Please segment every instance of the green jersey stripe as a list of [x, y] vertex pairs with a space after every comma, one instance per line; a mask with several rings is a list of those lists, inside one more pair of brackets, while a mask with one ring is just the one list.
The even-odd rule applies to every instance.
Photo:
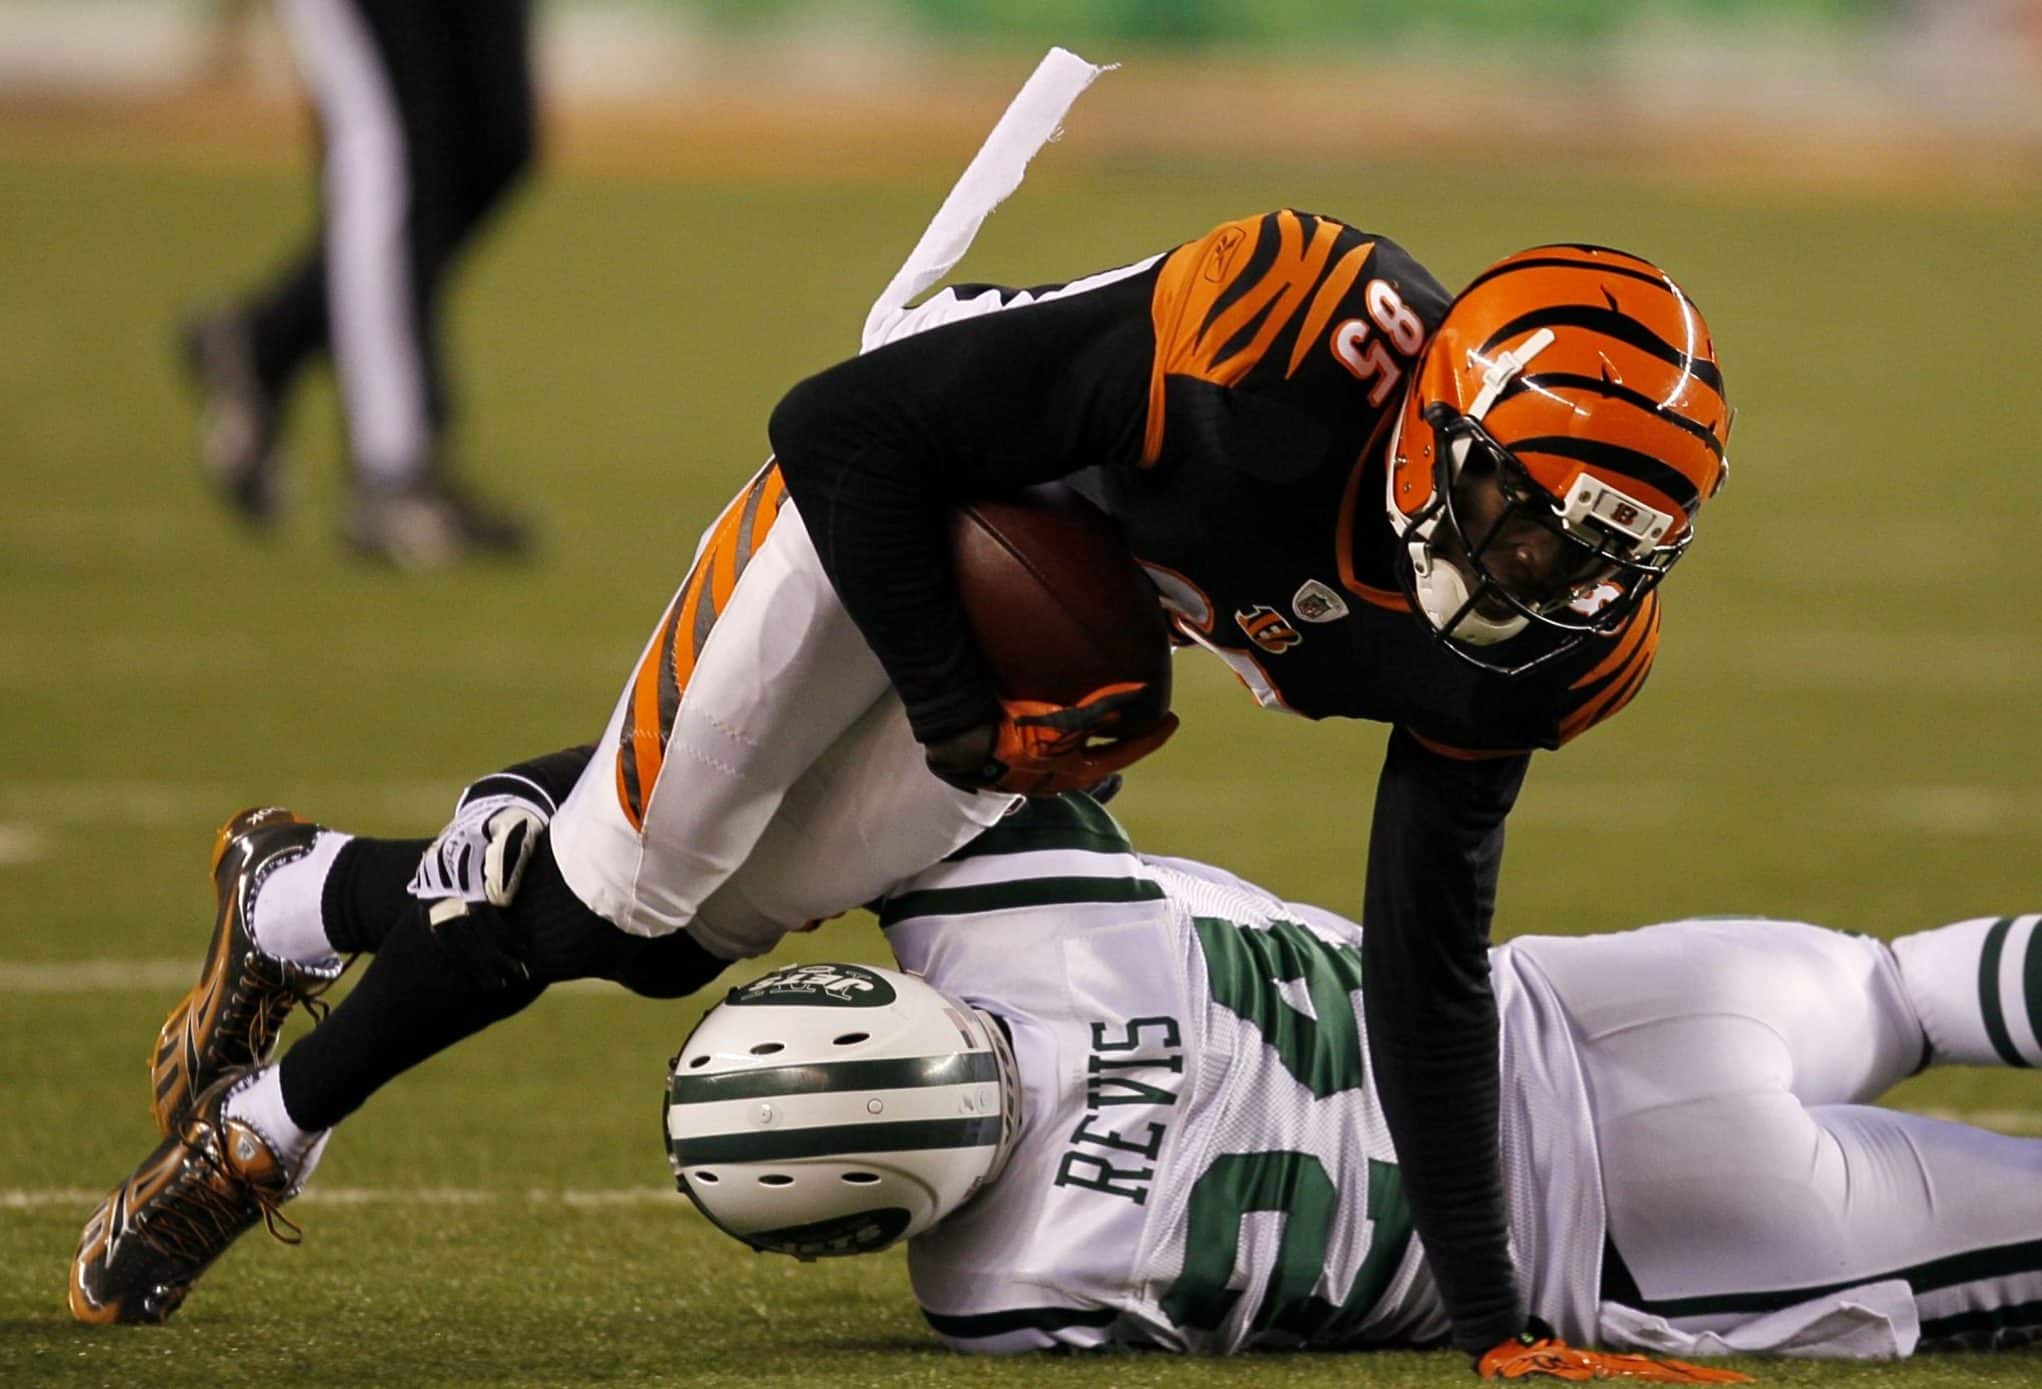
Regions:
[[962, 887], [911, 891], [881, 903], [878, 917], [883, 928], [916, 917], [966, 915], [1034, 907], [1094, 903], [1126, 903], [1163, 900], [1166, 894], [1161, 886], [1150, 878], [1047, 877]]
[[994, 1145], [1000, 1137], [1001, 1121], [996, 1115], [976, 1118], [917, 1121], [905, 1123], [836, 1125], [673, 1139], [669, 1145], [676, 1161], [686, 1167], [734, 1160], [751, 1163], [863, 1153], [914, 1151]]
[[669, 1094], [673, 1104], [694, 1104], [791, 1094], [857, 1090], [906, 1089], [958, 1084], [990, 1083], [997, 1079], [997, 1064], [991, 1053], [979, 1052], [920, 1058], [905, 1058], [783, 1065], [709, 1076], [680, 1074], [673, 1077]]
[[2008, 1306], [1976, 1309], [1944, 1317], [1924, 1319], [1920, 1324], [1921, 1349], [1987, 1349], [2032, 1343], [2042, 1331], [2042, 1300]]
[[959, 1339], [984, 1338], [1025, 1330], [1052, 1332], [1072, 1327], [1102, 1328], [1111, 1325], [1120, 1315], [1114, 1308], [1083, 1309], [1054, 1307], [1032, 1307], [971, 1315], [953, 1315], [937, 1313], [924, 1308], [923, 1315], [931, 1327], [940, 1334]]
[[1057, 849], [1097, 853], [1133, 853], [1129, 838], [1106, 810], [1087, 795], [1072, 793], [1053, 798], [1030, 800], [945, 859], [948, 863], [984, 856]]
[[2007, 1028], [2000, 997], [2000, 971], [2005, 942], [2015, 918], [2002, 917], [1988, 930], [1981, 952], [1978, 983], [1984, 1028], [1996, 1052], [2009, 1066], [2025, 1068], [2030, 1064], [2015, 1047]]
[[998, 824], [947, 857], [944, 862], [961, 862], [985, 857], [1055, 850], [1101, 854], [1129, 854], [1133, 850], [1125, 837], [1060, 825], [1048, 826]]
[[1713, 1294], [1661, 1300], [1645, 1299], [1612, 1242], [1606, 1240], [1602, 1294], [1605, 1300], [1668, 1319], [1771, 1312], [1864, 1285], [1903, 1279], [1917, 1296], [1962, 1284], [2042, 1272], [2042, 1239], [1965, 1252], [1890, 1271], [1875, 1271], [1837, 1283], [1776, 1290]]

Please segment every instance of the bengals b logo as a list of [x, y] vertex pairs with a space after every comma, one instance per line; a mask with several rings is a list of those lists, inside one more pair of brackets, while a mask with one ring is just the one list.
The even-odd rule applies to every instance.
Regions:
[[1258, 605], [1235, 613], [1235, 621], [1247, 637], [1259, 647], [1276, 655], [1302, 642], [1303, 637], [1283, 614], [1267, 605]]

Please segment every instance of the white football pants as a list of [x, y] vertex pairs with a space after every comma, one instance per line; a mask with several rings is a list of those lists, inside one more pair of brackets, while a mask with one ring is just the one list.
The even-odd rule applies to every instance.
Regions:
[[[1517, 940], [1508, 948], [1532, 961], [1558, 991], [1589, 1088], [1608, 1217], [1599, 1340], [1679, 1354], [1765, 1349], [1823, 1354], [1906, 1355], [1919, 1343], [1982, 1343], [2042, 1325], [2042, 1144], [1866, 1103], [1933, 1061], [1997, 1061], [1990, 1049], [1931, 1044], [1923, 1016], [1957, 1019], [1980, 1013], [1980, 960], [1995, 980], [1983, 1008], [1999, 1014], [1998, 960], [2010, 927], [1970, 922], [1885, 943], [1793, 923], [1704, 919], [1598, 938]], [[2025, 1010], [2004, 1025], [2026, 1040], [2035, 1023]], [[2042, 952], [2029, 917], [2017, 946]]]
[[[713, 953], [729, 960], [764, 953], [785, 931], [871, 901], [896, 881], [929, 867], [1003, 814], [1017, 797], [958, 792], [929, 773], [886, 676], [831, 587], [776, 469], [769, 462], [702, 538], [692, 571], [659, 624], [617, 706], [598, 752], [553, 823], [552, 842], [567, 884], [591, 909], [626, 930], [653, 936], [685, 928]], [[948, 287], [868, 328], [865, 350], [932, 327], [1098, 289], [1145, 270], [1155, 257], [1045, 290], [960, 292]]]
[[862, 905], [957, 848], [1005, 813], [1015, 797], [958, 791], [931, 775], [884, 672], [838, 599], [774, 467], [766, 466], [704, 535], [693, 568], [646, 647], [590, 763], [551, 825], [551, 840], [564, 880], [586, 906], [624, 930], [649, 936], [685, 929], [719, 958], [734, 959], [765, 953], [787, 931]]

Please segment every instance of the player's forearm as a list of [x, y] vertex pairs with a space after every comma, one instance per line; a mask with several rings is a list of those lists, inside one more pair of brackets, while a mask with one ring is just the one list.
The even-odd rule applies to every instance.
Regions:
[[1386, 986], [1378, 962], [1365, 953], [1364, 972], [1372, 982], [1365, 1006], [1381, 1104], [1393, 1138], [1412, 1217], [1449, 1316], [1455, 1345], [1474, 1354], [1515, 1335], [1526, 1323], [1508, 1247], [1508, 1223], [1496, 1142], [1498, 1091], [1493, 1003], [1488, 1020], [1464, 1018], [1452, 1011], [1400, 1010], [1395, 1000], [1431, 986], [1421, 979]]
[[1452, 763], [1426, 752], [1401, 732], [1393, 735], [1375, 815], [1364, 917], [1364, 1007], [1380, 1100], [1394, 1141], [1412, 1216], [1450, 1317], [1456, 1345], [1478, 1352], [1520, 1331], [1525, 1318], [1508, 1249], [1508, 1220], [1498, 1147], [1497, 1018], [1485, 954], [1504, 819], [1524, 770], [1522, 757], [1487, 763]]
[[773, 413], [769, 434], [785, 480], [837, 593], [901, 695], [917, 737], [927, 744], [996, 718], [999, 710], [955, 591], [947, 533], [949, 513], [958, 502], [1065, 476], [1083, 467], [1133, 459], [1147, 390], [1147, 287], [1142, 281], [933, 328], [840, 364], [797, 385]]
[[771, 438], [782, 472], [832, 585], [899, 693], [917, 739], [927, 744], [998, 717], [997, 697], [968, 631], [950, 570], [946, 524], [951, 500], [935, 475], [931, 460], [909, 440], [889, 439], [885, 421], [859, 420], [864, 372], [842, 369], [802, 383], [783, 400], [771, 419]]

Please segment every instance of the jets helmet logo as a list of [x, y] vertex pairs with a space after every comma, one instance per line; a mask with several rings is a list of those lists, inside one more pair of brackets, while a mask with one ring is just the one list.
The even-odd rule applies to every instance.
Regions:
[[1280, 653], [1301, 643], [1303, 637], [1284, 615], [1264, 603], [1236, 612], [1235, 621], [1246, 636], [1258, 646], [1271, 653]]
[[767, 975], [739, 989], [733, 989], [725, 1001], [731, 1005], [787, 1005], [864, 1008], [885, 1006], [895, 1001], [895, 990], [883, 977], [857, 966], [842, 964], [817, 964], [786, 967]]

